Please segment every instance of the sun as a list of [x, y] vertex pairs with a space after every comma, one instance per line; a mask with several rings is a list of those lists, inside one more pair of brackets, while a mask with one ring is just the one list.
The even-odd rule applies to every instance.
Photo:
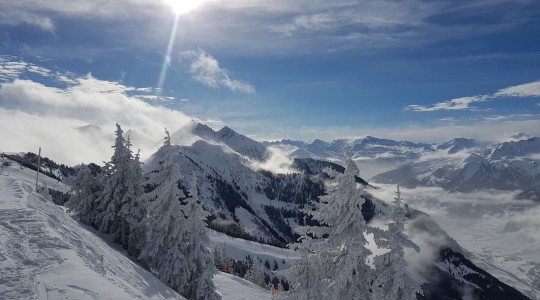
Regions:
[[173, 10], [176, 14], [183, 14], [188, 12], [196, 8], [204, 2], [204, 0], [164, 0], [166, 3], [170, 5]]

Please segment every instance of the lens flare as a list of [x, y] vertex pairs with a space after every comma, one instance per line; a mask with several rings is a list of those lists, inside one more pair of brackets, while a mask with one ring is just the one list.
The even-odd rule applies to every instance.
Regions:
[[166, 78], [167, 72], [171, 62], [171, 57], [174, 44], [175, 41], [178, 28], [179, 20], [180, 18], [178, 13], [175, 18], [169, 39], [169, 40], [165, 54], [164, 59], [159, 78], [157, 87], [158, 95], [161, 94], [162, 89]]

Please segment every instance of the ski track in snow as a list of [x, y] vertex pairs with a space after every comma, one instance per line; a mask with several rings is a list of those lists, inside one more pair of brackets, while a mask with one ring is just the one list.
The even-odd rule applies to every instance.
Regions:
[[92, 232], [85, 229], [60, 207], [41, 196], [33, 193], [33, 184], [29, 182], [31, 171], [12, 168], [0, 175], [0, 299], [156, 299], [184, 299], [150, 274], [130, 260], [122, 253], [112, 248], [103, 240]]

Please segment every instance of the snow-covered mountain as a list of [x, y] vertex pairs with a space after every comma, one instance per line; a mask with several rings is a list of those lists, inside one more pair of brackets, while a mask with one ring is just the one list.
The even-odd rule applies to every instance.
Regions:
[[189, 187], [195, 175], [200, 196], [206, 208], [212, 215], [212, 226], [239, 236], [256, 240], [262, 239], [269, 242], [288, 243], [294, 240], [293, 230], [302, 220], [302, 216], [297, 209], [303, 207], [323, 193], [322, 181], [299, 174], [277, 174], [256, 168], [251, 159], [231, 150], [228, 146], [220, 144], [213, 144], [202, 139], [196, 141], [190, 146], [173, 146], [169, 149], [162, 148], [157, 152], [145, 163], [144, 168], [147, 173], [159, 168], [160, 163], [166, 159], [171, 159], [179, 165], [184, 175], [182, 179], [183, 185]]
[[[523, 198], [540, 200], [540, 138], [535, 137], [523, 140], [498, 143], [482, 151], [457, 155], [433, 155], [383, 173], [373, 177], [373, 181], [381, 183], [398, 183], [406, 187], [427, 186], [438, 186], [450, 191], [469, 192], [490, 189], [515, 191], [520, 189], [522, 192], [519, 197]], [[449, 148], [448, 153], [452, 150], [454, 146]]]
[[353, 158], [359, 166], [362, 176], [368, 178], [384, 171], [393, 169], [399, 166], [417, 159], [426, 153], [431, 153], [434, 149], [433, 145], [403, 141], [397, 141], [368, 136], [356, 139], [338, 139], [331, 142], [326, 142], [318, 139], [308, 142], [285, 140], [274, 142], [264, 142], [264, 145], [278, 147], [284, 149], [290, 158], [313, 158], [321, 160], [328, 160], [336, 162], [342, 162], [348, 158]]
[[265, 160], [268, 156], [266, 146], [248, 137], [238, 133], [226, 126], [216, 132], [211, 128], [206, 125], [192, 121], [171, 135], [171, 144], [189, 146], [198, 140], [204, 140], [210, 143], [224, 145], [228, 147], [235, 152], [252, 159], [260, 161]]
[[454, 154], [456, 153], [464, 150], [482, 146], [481, 144], [476, 141], [472, 139], [462, 138], [455, 138], [451, 140], [450, 141], [439, 144], [436, 149], [441, 150], [446, 150], [448, 154]]

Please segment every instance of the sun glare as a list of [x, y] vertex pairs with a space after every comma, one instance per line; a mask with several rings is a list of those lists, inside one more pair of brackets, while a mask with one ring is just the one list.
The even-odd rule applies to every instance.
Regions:
[[173, 10], [176, 14], [183, 14], [188, 12], [198, 7], [204, 0], [164, 0], [166, 3], [170, 5]]

